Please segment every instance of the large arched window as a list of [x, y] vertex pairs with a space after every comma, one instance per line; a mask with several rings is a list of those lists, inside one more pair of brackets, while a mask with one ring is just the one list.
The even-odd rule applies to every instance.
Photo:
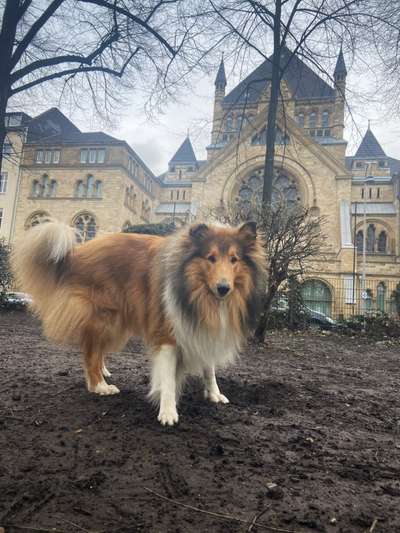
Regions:
[[304, 282], [301, 289], [302, 296], [304, 304], [309, 310], [325, 314], [323, 315], [331, 316], [332, 310], [332, 296], [331, 291], [328, 285], [320, 280], [311, 279]]
[[32, 183], [32, 196], [35, 197], [40, 197], [41, 195], [41, 185], [38, 180], [34, 180]]
[[387, 235], [385, 231], [383, 230], [382, 230], [379, 235], [377, 245], [377, 251], [384, 254], [387, 253]]
[[29, 228], [48, 221], [50, 217], [48, 213], [44, 211], [39, 211], [34, 213], [29, 216], [25, 223], [25, 229], [29, 229]]
[[97, 230], [95, 218], [92, 214], [88, 213], [82, 213], [75, 218], [73, 224], [77, 232], [77, 236], [78, 242], [84, 242], [93, 239], [96, 235]]
[[[246, 215], [251, 213], [252, 209], [256, 209], [261, 203], [262, 198], [263, 178], [263, 168], [253, 171], [248, 177], [241, 182], [236, 199], [239, 208]], [[285, 203], [289, 207], [296, 205], [301, 199], [299, 189], [296, 181], [281, 170], [276, 170], [273, 184], [272, 199], [273, 204]]]
[[375, 226], [372, 224], [370, 224], [367, 229], [367, 234], [366, 251], [369, 253], [373, 253], [375, 250]]

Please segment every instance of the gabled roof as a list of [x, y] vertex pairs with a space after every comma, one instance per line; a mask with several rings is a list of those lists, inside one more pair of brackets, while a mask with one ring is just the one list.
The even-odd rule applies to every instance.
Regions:
[[79, 128], [73, 124], [58, 108], [52, 108], [33, 118], [29, 123], [27, 137], [27, 143], [54, 144], [70, 143], [87, 144], [114, 144], [124, 142], [102, 132], [81, 132]]
[[[309, 67], [288, 49], [289, 48], [283, 47], [281, 54], [280, 66], [285, 70], [283, 77], [287, 84], [294, 98], [298, 100], [312, 98], [333, 99], [335, 96], [335, 90], [321, 78]], [[257, 102], [271, 79], [272, 75], [272, 67], [273, 55], [266, 60], [232, 90], [223, 100], [224, 104], [236, 104]]]
[[225, 87], [227, 83], [225, 71], [224, 62], [222, 57], [219, 67], [215, 81], [215, 86], [217, 86], [221, 85], [221, 86]]
[[347, 71], [345, 63], [342, 48], [341, 46], [340, 50], [335, 68], [334, 73], [334, 75], [335, 79], [338, 75], [342, 75], [346, 76], [347, 75]]
[[188, 135], [175, 154], [169, 162], [170, 164], [183, 163], [181, 164], [189, 163], [187, 164], [193, 163], [197, 163], [196, 157], [189, 137]]
[[372, 132], [370, 128], [368, 128], [354, 157], [355, 158], [381, 158], [387, 157], [381, 146]]

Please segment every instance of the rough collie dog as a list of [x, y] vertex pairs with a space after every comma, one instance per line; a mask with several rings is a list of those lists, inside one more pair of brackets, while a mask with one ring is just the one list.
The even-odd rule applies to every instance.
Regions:
[[221, 393], [216, 380], [215, 369], [233, 361], [248, 330], [254, 322], [260, 295], [264, 289], [265, 259], [262, 244], [257, 236], [255, 223], [249, 222], [238, 228], [211, 226], [197, 224], [167, 237], [133, 234], [109, 234], [77, 246], [74, 230], [63, 223], [50, 221], [30, 229], [15, 247], [12, 262], [18, 286], [32, 295], [34, 309], [42, 321], [45, 335], [56, 342], [77, 343], [82, 351], [88, 391], [102, 395], [119, 393], [118, 387], [106, 382], [104, 378], [110, 376], [105, 366], [105, 356], [110, 352], [121, 350], [131, 336], [141, 336], [151, 354], [152, 368], [150, 397], [159, 404], [158, 420], [164, 425], [172, 425], [178, 421], [177, 402], [186, 375], [200, 375], [204, 381], [204, 395], [209, 401], [228, 403], [228, 399]]

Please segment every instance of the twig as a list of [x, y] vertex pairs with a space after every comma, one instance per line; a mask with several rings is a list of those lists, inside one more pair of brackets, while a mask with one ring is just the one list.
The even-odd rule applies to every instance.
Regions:
[[56, 528], [49, 528], [37, 527], [27, 526], [10, 523], [9, 524], [5, 524], [6, 527], [11, 527], [24, 530], [33, 531], [45, 532], [54, 533], [69, 533], [68, 531]]
[[373, 533], [378, 522], [378, 520], [376, 517], [373, 521], [373, 522], [368, 532], [369, 533]]
[[[173, 499], [166, 497], [151, 489], [147, 487], [143, 489], [159, 498], [179, 506], [189, 509], [193, 511], [202, 513], [207, 515], [226, 520], [239, 522], [248, 525], [250, 524], [248, 520], [246, 520], [230, 515], [203, 510], [197, 507], [183, 503]], [[276, 528], [268, 525], [264, 523], [259, 523], [255, 522], [252, 525], [270, 531], [281, 533], [300, 533], [293, 530], [289, 530], [280, 528]]]
[[255, 515], [247, 531], [250, 532], [252, 531], [254, 526], [258, 524], [256, 524], [257, 520], [270, 508], [268, 505], [268, 507], [264, 509], [259, 513]]

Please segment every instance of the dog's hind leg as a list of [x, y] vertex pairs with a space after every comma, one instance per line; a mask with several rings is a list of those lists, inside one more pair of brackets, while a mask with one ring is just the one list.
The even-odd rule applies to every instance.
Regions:
[[204, 387], [204, 397], [210, 401], [214, 403], [222, 403], [226, 404], [229, 403], [228, 398], [221, 393], [216, 379], [215, 370], [214, 366], [210, 366], [205, 368], [203, 372]]
[[103, 372], [104, 366], [104, 356], [99, 339], [95, 340], [95, 335], [91, 332], [87, 331], [84, 336], [82, 348], [84, 359], [84, 365], [87, 384], [87, 389], [91, 392], [102, 395], [112, 395], [120, 392], [116, 386], [106, 383]]
[[149, 395], [152, 399], [159, 403], [159, 412], [158, 419], [162, 425], [173, 425], [178, 422], [178, 415], [176, 407], [177, 387], [176, 377], [177, 363], [177, 351], [175, 346], [169, 345], [162, 345], [158, 351], [154, 354], [153, 359], [151, 382], [151, 389]]

